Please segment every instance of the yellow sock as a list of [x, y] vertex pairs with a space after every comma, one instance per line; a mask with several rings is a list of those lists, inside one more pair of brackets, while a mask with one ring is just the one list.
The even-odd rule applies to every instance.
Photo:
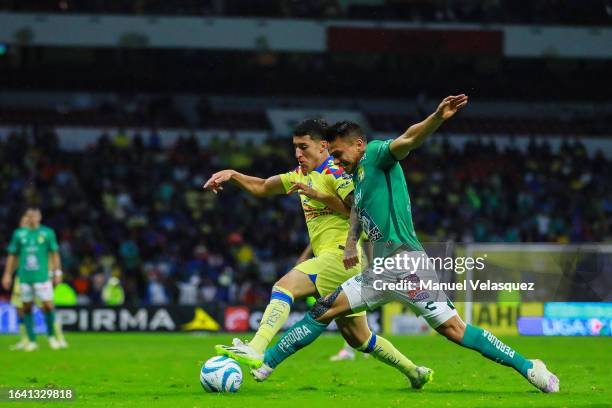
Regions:
[[26, 330], [25, 325], [22, 321], [20, 324], [19, 322], [19, 332], [21, 340], [24, 341], [28, 340], [27, 334]]
[[61, 322], [57, 319], [55, 319], [54, 326], [54, 330], [55, 336], [58, 340], [63, 341], [64, 339], [63, 333], [62, 326]]
[[358, 349], [365, 353], [369, 353], [377, 359], [397, 369], [407, 376], [412, 377], [416, 376], [416, 365], [392, 345], [389, 341], [382, 337], [372, 333], [369, 339]]
[[252, 348], [261, 353], [263, 353], [272, 339], [280, 329], [288, 318], [291, 306], [293, 302], [293, 296], [289, 291], [277, 286], [273, 286], [272, 293], [270, 301], [262, 317], [258, 330], [253, 338], [249, 343]]

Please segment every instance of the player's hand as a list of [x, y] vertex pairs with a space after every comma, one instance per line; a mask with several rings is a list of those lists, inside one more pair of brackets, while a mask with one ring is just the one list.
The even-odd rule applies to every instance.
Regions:
[[454, 116], [457, 111], [467, 105], [468, 101], [468, 96], [463, 94], [455, 96], [448, 96], [441, 102], [436, 111], [435, 114], [443, 120], [447, 120]]
[[304, 195], [312, 199], [320, 200], [322, 194], [310, 187], [305, 184], [297, 182], [294, 182], [290, 188], [288, 189], [287, 194], [290, 194], [296, 192]]
[[223, 170], [212, 175], [204, 184], [202, 188], [205, 190], [209, 189], [210, 190], [217, 194], [223, 190], [222, 184], [230, 180], [235, 173], [235, 170]]
[[345, 246], [344, 252], [343, 263], [346, 270], [348, 270], [357, 265], [359, 261], [357, 247], [357, 242], [347, 242]]
[[2, 280], [2, 285], [4, 289], [8, 291], [10, 288], [12, 281], [12, 279], [10, 275], [8, 275], [4, 274]]

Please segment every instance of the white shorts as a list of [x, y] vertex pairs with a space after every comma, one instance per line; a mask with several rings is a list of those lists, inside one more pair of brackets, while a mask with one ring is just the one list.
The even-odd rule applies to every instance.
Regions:
[[38, 298], [42, 302], [52, 301], [54, 296], [53, 290], [53, 286], [51, 281], [45, 281], [47, 282], [31, 283], [25, 283], [21, 282], [20, 285], [21, 298], [22, 302], [27, 303], [34, 301], [34, 297]]
[[[394, 268], [386, 269], [381, 273], [374, 273], [370, 266], [361, 274], [355, 276], [344, 282], [341, 286], [347, 297], [351, 308], [353, 312], [364, 310], [372, 310], [392, 301], [396, 301], [409, 306], [417, 316], [423, 316], [432, 328], [436, 328], [457, 314], [454, 306], [443, 291], [431, 291], [419, 289], [418, 281], [433, 280], [437, 281], [437, 272], [433, 269], [419, 269], [412, 271]], [[408, 289], [390, 289], [383, 284], [395, 283], [412, 281], [417, 288], [412, 290]], [[427, 257], [422, 251], [406, 252], [407, 256]]]

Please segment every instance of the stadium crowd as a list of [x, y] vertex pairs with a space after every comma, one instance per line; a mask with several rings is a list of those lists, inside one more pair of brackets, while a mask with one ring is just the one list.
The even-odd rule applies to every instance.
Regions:
[[0, 9], [20, 11], [39, 11], [73, 13], [130, 14], [217, 16], [242, 16], [288, 18], [310, 18], [386, 20], [442, 22], [463, 22], [541, 24], [609, 24], [612, 17], [612, 3], [605, 0], [539, 0], [518, 2], [510, 0], [296, 0], [184, 0], [169, 2], [157, 0], [142, 0], [131, 2], [120, 2], [109, 0], [50, 0], [34, 2], [24, 2], [16, 0], [0, 0]]
[[[188, 303], [207, 301], [253, 304], [266, 301], [272, 283], [289, 269], [308, 242], [303, 215], [296, 197], [253, 198], [230, 186], [219, 197], [200, 189], [205, 178], [218, 169], [233, 168], [261, 177], [291, 170], [295, 165], [289, 140], [278, 139], [255, 144], [213, 138], [205, 147], [186, 131], [171, 149], [162, 149], [156, 132], [132, 135], [122, 132], [101, 135], [97, 144], [84, 152], [62, 151], [52, 129], [33, 132], [14, 133], [0, 143], [0, 193], [4, 199], [0, 211], [0, 237], [5, 246], [18, 222], [21, 209], [28, 203], [41, 206], [44, 223], [57, 231], [66, 280], [75, 288], [81, 303], [100, 303], [104, 284], [111, 276], [119, 278], [124, 288], [126, 302], [151, 304]], [[513, 147], [501, 150], [491, 142], [476, 140], [459, 149], [438, 136], [404, 162], [415, 225], [422, 242], [566, 242], [605, 241], [611, 239], [612, 187], [610, 160], [599, 153], [589, 157], [580, 141], [569, 141], [554, 153], [546, 142], [532, 142], [525, 152]]]

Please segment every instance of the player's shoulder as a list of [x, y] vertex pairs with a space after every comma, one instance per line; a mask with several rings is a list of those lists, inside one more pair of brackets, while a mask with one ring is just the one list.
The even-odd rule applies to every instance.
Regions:
[[322, 164], [322, 165], [315, 169], [315, 172], [319, 173], [325, 176], [335, 178], [333, 179], [338, 179], [342, 177], [346, 174], [341, 166], [335, 164], [333, 159], [330, 155]]
[[27, 228], [23, 227], [19, 227], [15, 229], [13, 233], [14, 235], [19, 237], [24, 236], [27, 234]]
[[54, 234], [54, 230], [50, 227], [41, 224], [40, 227], [39, 227], [42, 232], [46, 234]]
[[366, 153], [372, 152], [373, 153], [377, 153], [382, 149], [387, 147], [393, 140], [394, 139], [380, 140], [382, 139], [377, 139], [368, 142], [366, 148]]

